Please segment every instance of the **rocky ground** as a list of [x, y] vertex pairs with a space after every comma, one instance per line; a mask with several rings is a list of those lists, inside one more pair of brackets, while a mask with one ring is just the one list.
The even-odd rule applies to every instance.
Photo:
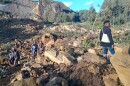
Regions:
[[[102, 50], [101, 47], [98, 47], [97, 36], [96, 36], [99, 31], [91, 32], [90, 34], [88, 30], [87, 29], [86, 34], [81, 34], [77, 36], [72, 36], [64, 37], [64, 35], [62, 34], [47, 33], [54, 30], [58, 31], [57, 30], [58, 28], [62, 28], [62, 30], [71, 32], [72, 31], [76, 31], [72, 29], [71, 30], [68, 28], [73, 28], [73, 26], [58, 26], [52, 25], [51, 27], [47, 25], [43, 25], [42, 27], [37, 25], [39, 23], [29, 20], [17, 20], [14, 19], [9, 21], [4, 21], [6, 22], [5, 24], [1, 26], [0, 32], [2, 33], [1, 36], [0, 41], [1, 39], [0, 47], [1, 45], [0, 54], [0, 86], [54, 86], [124, 86], [129, 86], [129, 81], [128, 83], [129, 78], [124, 77], [130, 75], [128, 74], [124, 76], [121, 75], [120, 70], [124, 70], [128, 73], [129, 71], [129, 56], [127, 51], [128, 51], [129, 46], [125, 48], [117, 47], [116, 45], [115, 49], [117, 53], [119, 51], [118, 56], [115, 55], [115, 57], [121, 56], [120, 57], [120, 58], [125, 57], [125, 60], [120, 59], [116, 58], [111, 60], [111, 59], [106, 60], [102, 58], [101, 54]], [[7, 58], [8, 50], [15, 44], [17, 44], [17, 48], [20, 53], [21, 57], [19, 63], [20, 64], [15, 67], [10, 67], [7, 62]], [[37, 54], [34, 61], [31, 60], [31, 50], [30, 52], [32, 42], [37, 39], [38, 39], [43, 42], [46, 46], [46, 48], [43, 54], [41, 55]], [[117, 65], [116, 61], [120, 61], [120, 65], [124, 66], [124, 68], [120, 67], [122, 68], [117, 67]], [[91, 37], [92, 33], [96, 34], [92, 36]], [[128, 68], [126, 69], [125, 70], [126, 65]], [[81, 29], [83, 30], [84, 33], [85, 29]], [[12, 31], [16, 31], [14, 32], [12, 34]], [[124, 55], [119, 55], [122, 53]]]

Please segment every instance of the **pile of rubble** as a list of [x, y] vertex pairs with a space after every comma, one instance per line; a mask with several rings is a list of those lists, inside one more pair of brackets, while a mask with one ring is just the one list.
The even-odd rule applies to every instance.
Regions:
[[[42, 36], [40, 41], [42, 41], [46, 46], [44, 53], [41, 55], [38, 54], [34, 62], [30, 60], [31, 53], [30, 49], [31, 43], [32, 40], [28, 40], [24, 41], [15, 40], [19, 46], [18, 49], [21, 53], [21, 57], [19, 70], [16, 71], [12, 73], [8, 72], [7, 67], [1, 66], [0, 67], [0, 76], [4, 75], [2, 73], [7, 74], [5, 75], [10, 74], [11, 76], [9, 79], [9, 83], [4, 83], [4, 81], [1, 85], [17, 86], [19, 83], [19, 86], [124, 86], [122, 85], [127, 86], [130, 84], [129, 81], [129, 71], [130, 73], [129, 66], [129, 55], [127, 52], [129, 47], [123, 48], [115, 47], [115, 49], [117, 53], [113, 56], [112, 56], [110, 60], [112, 64], [112, 65], [108, 62], [100, 57], [100, 55], [98, 55], [101, 50], [101, 48], [87, 49], [87, 51], [82, 50], [81, 41], [86, 37], [80, 37], [75, 39], [75, 38], [70, 39], [59, 37], [56, 40], [55, 38], [52, 34], [48, 33]], [[3, 72], [3, 68], [4, 70], [6, 72]], [[0, 78], [3, 79], [4, 77]], [[123, 85], [121, 83], [122, 81]], [[14, 69], [13, 67], [12, 70]]]

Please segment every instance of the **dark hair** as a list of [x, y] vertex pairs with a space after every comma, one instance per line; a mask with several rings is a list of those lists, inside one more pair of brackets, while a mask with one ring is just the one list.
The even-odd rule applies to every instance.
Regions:
[[15, 52], [18, 51], [14, 48], [13, 48], [10, 50]]
[[103, 24], [111, 22], [109, 20], [105, 20], [103, 23]]

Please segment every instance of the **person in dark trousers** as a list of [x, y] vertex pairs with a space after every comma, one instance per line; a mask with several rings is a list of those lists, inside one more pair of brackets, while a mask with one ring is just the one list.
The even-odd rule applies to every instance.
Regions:
[[18, 51], [14, 48], [12, 48], [12, 49], [8, 56], [8, 62], [11, 67], [13, 67], [17, 65], [18, 63], [19, 58], [20, 60], [20, 55]]
[[[110, 21], [109, 20], [105, 20], [103, 24], [104, 24], [104, 27], [101, 29], [100, 34], [100, 44], [103, 48], [103, 56], [106, 60], [107, 59], [107, 55], [108, 51], [108, 49], [113, 56], [115, 54], [114, 47], [114, 41], [113, 40], [111, 31], [110, 26]], [[107, 38], [103, 38], [104, 33], [106, 36], [107, 34], [107, 37], [105, 36]], [[106, 41], [103, 40], [105, 39]], [[108, 39], [108, 40], [107, 41], [107, 39]]]

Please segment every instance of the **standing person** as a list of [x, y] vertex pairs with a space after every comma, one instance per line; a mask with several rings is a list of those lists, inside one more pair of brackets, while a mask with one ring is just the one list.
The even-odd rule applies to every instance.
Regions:
[[108, 49], [113, 56], [115, 54], [114, 47], [114, 41], [113, 40], [111, 31], [110, 26], [110, 21], [109, 20], [105, 20], [103, 24], [104, 24], [104, 27], [101, 29], [100, 34], [100, 43], [103, 48], [103, 56], [106, 60], [107, 59], [107, 55], [108, 51]]
[[32, 59], [35, 59], [35, 57], [37, 54], [37, 52], [38, 46], [36, 42], [34, 42], [31, 47], [32, 53]]
[[17, 65], [18, 63], [19, 58], [20, 60], [20, 55], [18, 51], [14, 48], [12, 48], [12, 49], [8, 56], [8, 62], [11, 67], [13, 67]]

